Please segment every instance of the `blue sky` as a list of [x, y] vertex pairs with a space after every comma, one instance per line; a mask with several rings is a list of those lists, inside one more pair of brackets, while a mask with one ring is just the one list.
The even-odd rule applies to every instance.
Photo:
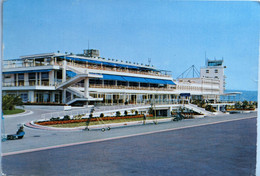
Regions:
[[4, 4], [4, 59], [13, 59], [23, 55], [61, 51], [62, 52], [82, 53], [83, 49], [87, 49], [89, 40], [90, 48], [99, 49], [102, 57], [148, 64], [148, 58], [151, 58], [151, 64], [157, 68], [171, 71], [174, 79], [193, 64], [198, 68], [205, 65], [205, 51], [209, 59], [219, 59], [224, 58], [224, 63], [227, 67], [225, 71], [227, 78], [227, 89], [246, 90], [257, 90], [257, 79], [259, 48], [260, 4], [256, 2], [205, 2], [197, 1], [149, 0], [7, 0]]

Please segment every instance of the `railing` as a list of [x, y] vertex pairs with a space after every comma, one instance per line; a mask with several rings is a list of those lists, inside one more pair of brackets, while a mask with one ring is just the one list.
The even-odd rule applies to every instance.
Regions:
[[140, 74], [147, 75], [157, 76], [166, 77], [171, 77], [171, 75], [165, 75], [158, 72], [154, 72], [150, 71], [149, 72], [141, 71], [137, 70], [139, 71], [132, 70], [125, 68], [127, 69], [118, 68], [114, 67], [114, 68], [104, 66], [94, 65], [84, 64], [80, 64], [72, 62], [67, 62], [68, 65], [82, 68], [90, 69], [103, 70], [112, 71], [128, 73]]
[[144, 87], [128, 86], [119, 86], [103, 85], [93, 85], [93, 84], [91, 85], [90, 83], [89, 88], [97, 88], [112, 89], [120, 89], [135, 90], [144, 90], [159, 91], [173, 91], [176, 89], [170, 88], [160, 88], [148, 87]]
[[55, 86], [61, 83], [59, 82], [61, 81], [56, 81], [56, 82], [51, 84], [49, 81], [40, 81], [42, 82], [38, 81], [21, 81], [17, 82], [3, 82], [3, 87], [17, 87], [32, 86]]
[[38, 62], [32, 62], [16, 61], [4, 61], [3, 67], [4, 69], [13, 68], [18, 68], [29, 67], [44, 66], [52, 65], [52, 63], [50, 62], [43, 62], [45, 61], [40, 62], [36, 61]]
[[67, 96], [69, 97], [66, 97], [66, 102], [68, 102], [72, 100], [73, 98], [71, 96]]
[[[130, 73], [139, 74], [156, 76], [165, 77], [171, 77], [171, 75], [169, 74], [163, 74], [159, 72], [148, 71], [132, 70], [127, 68], [123, 69], [124, 68], [118, 68], [114, 67], [114, 68], [104, 66], [88, 64], [89, 63], [84, 64], [80, 64], [73, 62], [69, 62], [68, 60], [67, 64], [72, 66], [84, 68], [102, 70], [112, 71]], [[62, 62], [46, 61], [38, 62], [40, 61], [25, 62], [27, 61], [4, 61], [3, 67], [4, 69], [11, 68], [16, 68], [29, 67], [44, 66], [57, 65], [62, 66]]]
[[125, 107], [129, 108], [136, 107], [144, 106], [159, 105], [167, 105], [171, 104], [171, 105], [186, 104], [188, 103], [188, 100], [185, 100], [185, 103], [183, 100], [179, 99], [157, 99], [153, 100], [137, 100], [136, 103], [138, 104], [132, 103], [128, 103], [126, 106], [125, 103], [115, 103], [118, 105], [111, 105], [111, 103], [104, 103], [98, 102], [100, 103], [95, 103], [95, 111], [99, 112], [98, 108], [99, 110], [100, 108], [98, 107], [106, 107], [105, 109], [103, 108], [102, 110], [112, 110], [117, 108], [115, 107]]

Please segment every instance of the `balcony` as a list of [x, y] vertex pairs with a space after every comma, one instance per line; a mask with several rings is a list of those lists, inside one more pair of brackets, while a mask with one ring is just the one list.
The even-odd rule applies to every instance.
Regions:
[[119, 85], [121, 86], [108, 85], [104, 85], [90, 84], [89, 88], [95, 88], [110, 89], [120, 89], [135, 90], [142, 90], [157, 91], [173, 91], [176, 89], [172, 88], [162, 88], [164, 87], [160, 88], [150, 87], [145, 87], [129, 86], [125, 86]]
[[19, 68], [26, 68], [30, 67], [43, 66], [50, 66], [52, 65], [51, 62], [37, 61], [30, 60], [30, 61], [19, 60], [13, 61], [14, 60], [8, 61], [5, 60], [3, 64], [3, 69]]
[[[113, 67], [115, 68], [103, 66], [97, 65], [87, 64], [81, 64], [73, 62], [67, 62], [67, 64], [72, 66], [77, 67], [89, 69], [101, 70], [108, 71], [120, 72], [129, 73], [137, 74], [148, 75], [154, 76], [167, 77], [171, 77], [171, 75], [169, 74], [163, 74], [159, 72], [149, 71], [132, 70], [127, 68], [121, 68]], [[63, 64], [60, 62], [58, 64], [60, 66]]]
[[3, 87], [18, 87], [33, 86], [56, 86], [58, 83], [59, 82], [52, 84], [48, 81], [43, 81], [39, 82], [38, 80], [38, 82], [34, 81], [20, 81], [16, 82], [3, 82]]

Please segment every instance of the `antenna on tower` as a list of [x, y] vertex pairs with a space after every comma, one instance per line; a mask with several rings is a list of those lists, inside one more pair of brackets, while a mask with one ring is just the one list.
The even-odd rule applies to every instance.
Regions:
[[89, 39], [88, 41], [88, 51], [89, 49]]
[[191, 72], [192, 73], [192, 78], [193, 78], [200, 77], [200, 74], [196, 67], [193, 65], [186, 70], [180, 75], [176, 78], [178, 79], [181, 78], [191, 78], [191, 77], [188, 76], [191, 76]]
[[151, 59], [152, 58], [148, 58], [148, 61], [150, 67]]
[[205, 64], [207, 67], [207, 54], [205, 50]]

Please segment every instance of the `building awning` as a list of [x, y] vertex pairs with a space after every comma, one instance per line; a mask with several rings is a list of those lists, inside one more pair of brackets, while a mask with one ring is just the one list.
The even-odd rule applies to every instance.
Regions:
[[167, 83], [165, 84], [176, 85], [172, 80], [171, 80], [165, 80], [163, 81]]
[[135, 77], [125, 76], [111, 75], [103, 74], [103, 78], [101, 79], [108, 80], [116, 80], [120, 81], [135, 82], [145, 83], [158, 84], [168, 84], [175, 85], [175, 83], [173, 81], [169, 80], [164, 80], [148, 78]]
[[147, 81], [148, 82], [154, 84], [166, 84], [166, 82], [164, 82], [164, 80], [157, 79], [145, 78]]
[[[169, 80], [164, 80], [148, 78], [135, 77], [127, 76], [112, 75], [108, 74], [102, 74], [103, 78], [101, 78], [99, 79], [106, 80], [114, 80], [128, 82], [138, 82], [142, 83], [159, 84], [170, 84], [175, 85], [175, 83], [173, 81]], [[72, 77], [76, 76], [77, 74], [75, 72], [71, 71], [66, 71], [67, 76]]]
[[124, 79], [129, 82], [135, 82], [148, 83], [144, 78], [136, 77], [123, 76]]
[[113, 75], [103, 74], [103, 78], [100, 79], [107, 80], [115, 80], [119, 81], [136, 82], [144, 83], [157, 84], [168, 84], [175, 85], [175, 83], [171, 80], [163, 80], [159, 79], [145, 78], [137, 77], [125, 76]]
[[191, 94], [189, 93], [180, 93], [180, 96], [187, 97], [191, 96]]
[[33, 70], [19, 71], [5, 72], [2, 73], [5, 74], [13, 74], [26, 73], [31, 73], [44, 72], [48, 72], [52, 71], [49, 69], [45, 69], [47, 70]]
[[67, 76], [71, 78], [76, 76], [78, 74], [72, 71], [68, 70], [67, 69], [66, 74]]
[[126, 81], [122, 76], [114, 75], [103, 74], [103, 78], [100, 79], [109, 80], [113, 80], [122, 81]]

